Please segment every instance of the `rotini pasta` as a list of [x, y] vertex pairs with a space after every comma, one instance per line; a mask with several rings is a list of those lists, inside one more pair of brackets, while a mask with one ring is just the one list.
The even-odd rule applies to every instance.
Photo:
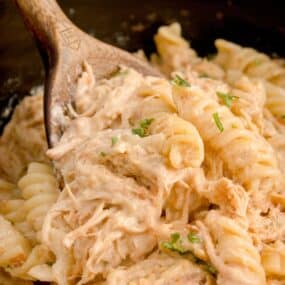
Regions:
[[263, 134], [264, 127], [264, 123], [263, 110], [265, 106], [266, 97], [266, 93], [263, 85], [261, 81], [255, 82], [244, 76], [243, 76], [233, 81], [232, 84], [232, 88], [230, 92], [231, 96], [234, 96], [235, 99], [232, 105], [231, 109], [233, 113], [243, 119], [244, 123], [247, 128], [260, 134]]
[[204, 149], [202, 140], [198, 132], [194, 126], [190, 123], [180, 118], [175, 114], [159, 113], [152, 116], [153, 120], [149, 128], [150, 134], [161, 133], [165, 135], [165, 140], [162, 151], [164, 155], [168, 157], [170, 165], [176, 168], [190, 167], [199, 167], [204, 159]]
[[0, 215], [0, 267], [13, 267], [18, 266], [24, 263], [28, 256], [31, 250], [30, 246], [29, 241], [22, 236], [13, 226], [13, 225]]
[[37, 163], [31, 163], [28, 168], [27, 174], [20, 179], [18, 183], [19, 188], [22, 192], [23, 197], [25, 200], [23, 207], [26, 212], [26, 218], [27, 222], [31, 225], [36, 232], [40, 232], [43, 222], [44, 217], [51, 206], [56, 200], [59, 194], [58, 185], [56, 178], [54, 177], [52, 168], [48, 165]]
[[262, 78], [282, 87], [285, 87], [285, 69], [270, 59], [266, 54], [260, 53], [255, 50], [251, 48], [244, 48], [238, 45], [228, 41], [220, 39], [219, 39], [214, 42], [218, 50], [217, 56], [214, 61], [220, 65], [227, 69], [239, 70], [244, 73], [251, 77], [255, 77]]
[[[205, 222], [206, 227], [201, 223], [199, 224], [204, 232], [204, 236], [206, 248], [212, 263], [216, 266], [218, 272], [217, 284], [236, 284], [261, 285], [266, 283], [264, 271], [261, 265], [260, 256], [251, 239], [247, 232], [246, 224], [243, 221], [239, 222], [225, 216], [224, 216], [217, 211], [210, 211], [207, 215]], [[207, 228], [209, 228], [209, 232], [208, 234]]]
[[158, 52], [159, 57], [156, 55], [152, 55], [152, 63], [158, 66], [162, 72], [168, 75], [174, 70], [184, 71], [190, 67], [198, 73], [202, 77], [209, 77], [217, 79], [222, 79], [225, 74], [223, 70], [219, 66], [214, 63], [204, 59], [199, 58], [194, 50], [190, 46], [188, 42], [182, 37], [181, 32], [181, 26], [177, 23], [173, 23], [172, 25], [160, 27], [157, 33], [154, 38]]
[[281, 242], [277, 242], [276, 244], [269, 246], [269, 245], [264, 248], [261, 254], [261, 258], [262, 264], [268, 276], [283, 277], [285, 276], [285, 245]]
[[160, 66], [164, 73], [169, 74], [174, 70], [180, 70], [184, 68], [189, 64], [189, 60], [193, 62], [199, 61], [195, 51], [190, 48], [189, 44], [186, 40], [181, 37], [181, 27], [176, 22], [168, 27], [166, 26], [160, 27], [157, 34], [155, 35], [154, 39], [160, 58], [155, 55], [153, 55], [152, 59], [153, 63]]
[[268, 108], [274, 115], [280, 119], [282, 119], [282, 117], [285, 113], [285, 89], [275, 85], [269, 82], [265, 82], [266, 93], [267, 97], [266, 104]]
[[7, 273], [3, 270], [0, 269], [0, 284], [5, 285], [33, 285], [33, 282], [31, 281], [27, 281], [15, 278], [13, 278]]
[[12, 183], [9, 183], [9, 182], [5, 180], [0, 178], [0, 200], [4, 200], [9, 199], [16, 198], [20, 197], [20, 193], [16, 187], [17, 186]]
[[227, 70], [237, 70], [253, 78], [259, 78], [264, 80], [267, 98], [266, 103], [271, 112], [279, 118], [283, 116], [285, 111], [285, 96], [284, 92], [285, 82], [285, 68], [274, 61], [264, 54], [260, 53], [253, 49], [249, 48], [244, 48], [236, 44], [223, 40], [217, 40], [215, 44], [218, 50], [218, 54], [214, 61], [215, 62]]
[[0, 201], [0, 214], [2, 215], [8, 220], [14, 224], [17, 223], [25, 221], [26, 215], [24, 207], [24, 200], [22, 199], [15, 200], [13, 199], [9, 200]]
[[[198, 129], [203, 139], [213, 148], [216, 153], [222, 157], [235, 180], [241, 183], [248, 191], [257, 191], [263, 188], [263, 191], [268, 192], [281, 186], [280, 185], [281, 174], [275, 155], [270, 145], [260, 136], [254, 134], [245, 128], [241, 120], [232, 114], [228, 108], [220, 105], [213, 99], [205, 96], [205, 93], [199, 87], [193, 86], [189, 88], [174, 87], [174, 96], [177, 106], [179, 115], [185, 119], [193, 123]], [[224, 129], [221, 131], [212, 115], [217, 114]]]
[[[0, 141], [0, 284], [12, 285], [17, 284], [32, 285], [33, 281], [49, 282], [55, 285], [185, 285], [285, 285], [285, 178], [285, 118], [285, 75], [284, 62], [223, 40], [217, 40], [218, 55], [213, 59], [200, 58], [182, 36], [180, 24], [175, 23], [160, 28], [155, 36], [158, 54], [152, 55], [151, 63], [169, 78], [145, 76], [123, 65], [107, 79], [96, 79], [88, 62], [83, 62], [73, 105], [68, 106], [68, 112], [73, 115], [58, 144], [47, 151], [43, 129], [43, 114], [38, 111], [42, 105], [42, 96], [33, 96], [25, 99], [16, 110]], [[60, 174], [60, 185], [52, 167]], [[147, 60], [141, 51], [139, 56]]]
[[25, 201], [22, 199], [11, 199], [9, 200], [4, 200], [0, 201], [0, 214], [6, 219], [11, 222], [18, 231], [33, 244], [37, 243], [36, 242], [36, 235], [30, 224], [26, 221], [27, 212], [25, 208]]
[[11, 124], [6, 127], [0, 139], [0, 173], [4, 172], [4, 177], [1, 177], [11, 182], [16, 183], [23, 174], [24, 173], [28, 163], [35, 161], [48, 162], [45, 152], [47, 148], [47, 146], [43, 122], [43, 114], [42, 110], [43, 106], [42, 96], [43, 92], [43, 87], [36, 88], [31, 92], [35, 95], [25, 97], [20, 105], [16, 107], [13, 117], [11, 120]]
[[[19, 278], [30, 280], [36, 280], [38, 276], [38, 267], [41, 266], [41, 281], [53, 281], [52, 275], [51, 272], [51, 267], [47, 264], [53, 262], [54, 259], [52, 254], [49, 250], [48, 248], [43, 245], [36, 245], [32, 250], [29, 255], [26, 259], [24, 263], [19, 266], [14, 267], [5, 269], [13, 276]], [[42, 270], [44, 266], [45, 270]]]
[[171, 190], [171, 191], [166, 201], [164, 206], [165, 214], [165, 218], [167, 222], [171, 222], [175, 221], [185, 223], [189, 220], [189, 216], [200, 208], [205, 206], [206, 202], [189, 184], [185, 183], [181, 183], [177, 182]]

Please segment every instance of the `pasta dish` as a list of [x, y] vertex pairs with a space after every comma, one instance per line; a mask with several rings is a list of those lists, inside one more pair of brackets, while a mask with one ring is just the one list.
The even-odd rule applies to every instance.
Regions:
[[[44, 130], [42, 108], [42, 88], [38, 87], [18, 105], [0, 140], [0, 284], [33, 284], [36, 280], [61, 285], [187, 285], [266, 285], [280, 285], [285, 284], [285, 109], [285, 66], [283, 60], [272, 58], [255, 50], [221, 39], [214, 41], [218, 52], [212, 59], [199, 57], [182, 35], [180, 24], [160, 27], [154, 38], [158, 52], [150, 57], [151, 64], [164, 74], [164, 78], [145, 76], [122, 65], [109, 79], [96, 80], [88, 63], [83, 64], [74, 101], [76, 105], [68, 109], [71, 117], [58, 144], [51, 149], [47, 148]], [[147, 60], [142, 51], [135, 55]]]

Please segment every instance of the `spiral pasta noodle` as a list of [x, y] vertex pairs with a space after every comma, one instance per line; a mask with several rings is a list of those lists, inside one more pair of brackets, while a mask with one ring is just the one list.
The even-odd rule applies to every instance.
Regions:
[[262, 263], [267, 275], [281, 278], [279, 277], [285, 277], [285, 245], [281, 242], [280, 241], [272, 245], [267, 245], [262, 251], [261, 255], [261, 259]]
[[0, 269], [0, 284], [5, 285], [33, 285], [33, 282], [31, 281], [22, 280], [20, 279], [11, 277], [10, 275], [3, 270]]
[[213, 61], [220, 65], [226, 69], [230, 69], [239, 70], [244, 73], [250, 77], [255, 77], [262, 78], [282, 87], [285, 87], [285, 69], [270, 59], [266, 54], [260, 53], [255, 50], [251, 48], [245, 48], [231, 42], [221, 39], [214, 41], [218, 51], [217, 57]]
[[266, 104], [268, 108], [276, 117], [281, 118], [284, 116], [285, 112], [285, 89], [273, 84], [269, 82], [265, 82], [265, 85], [267, 97]]
[[13, 223], [13, 224], [22, 222], [25, 220], [26, 216], [24, 205], [25, 201], [22, 199], [13, 199], [9, 200], [4, 200], [0, 201], [0, 214], [2, 215], [8, 220]]
[[176, 112], [176, 107], [173, 100], [171, 93], [171, 86], [164, 80], [160, 78], [148, 78], [147, 83], [139, 89], [139, 95], [142, 99], [139, 110], [135, 112], [134, 119], [136, 120], [145, 118], [150, 117], [154, 114], [160, 112], [165, 112], [172, 113]]
[[[253, 111], [256, 110], [256, 106], [261, 107], [261, 103], [267, 107], [277, 118], [281, 119], [285, 112], [285, 92], [284, 88], [265, 80], [261, 80], [260, 78], [250, 78], [244, 75], [240, 71], [232, 70], [228, 70], [226, 81], [232, 85], [234, 89], [240, 89], [241, 85], [244, 91], [249, 91], [253, 95], [247, 98], [250, 104], [249, 106], [244, 106], [246, 111], [247, 110]], [[235, 105], [239, 105], [239, 101], [236, 101]], [[262, 110], [262, 109], [258, 111], [262, 114]], [[240, 82], [244, 82], [242, 86]], [[247, 80], [248, 84], [245, 84]]]
[[59, 194], [58, 186], [56, 178], [54, 177], [52, 168], [48, 165], [40, 163], [31, 163], [28, 168], [27, 174], [22, 177], [18, 183], [19, 188], [22, 192], [22, 195], [25, 200], [24, 207], [26, 214], [26, 220], [32, 227], [36, 232], [40, 232], [42, 226], [43, 220], [47, 212], [52, 205], [56, 200]]
[[151, 134], [160, 133], [164, 134], [166, 137], [162, 151], [164, 155], [168, 157], [170, 164], [175, 168], [190, 167], [199, 167], [203, 161], [204, 157], [204, 149], [203, 142], [198, 132], [194, 126], [190, 123], [180, 118], [175, 114], [161, 113], [152, 116], [153, 120], [150, 126], [149, 130]]
[[157, 33], [154, 38], [158, 52], [159, 57], [156, 55], [152, 55], [152, 63], [156, 65], [168, 76], [173, 70], [177, 70], [184, 71], [189, 68], [189, 63], [191, 63], [191, 69], [195, 70], [202, 77], [209, 77], [217, 79], [222, 79], [225, 74], [223, 70], [216, 64], [206, 59], [202, 59], [197, 56], [196, 52], [192, 49], [187, 41], [182, 37], [180, 24], [174, 23], [168, 26], [164, 26], [160, 27]]
[[[223, 215], [217, 211], [210, 211], [207, 215], [204, 225], [200, 223], [204, 236], [206, 248], [212, 263], [216, 266], [218, 273], [217, 284], [228, 285], [238, 284], [259, 285], [266, 285], [264, 269], [262, 267], [259, 254], [247, 232], [247, 228], [244, 221], [240, 222]], [[206, 232], [208, 228], [210, 232]]]
[[0, 201], [0, 214], [6, 219], [12, 223], [15, 228], [16, 229], [28, 239], [32, 245], [36, 244], [37, 241], [36, 234], [31, 226], [26, 220], [27, 210], [26, 212], [25, 205], [25, 200], [23, 199], [13, 199], [9, 200], [4, 200]]
[[232, 87], [230, 94], [236, 98], [232, 105], [231, 111], [236, 115], [242, 118], [244, 122], [246, 127], [251, 130], [260, 134], [263, 134], [264, 127], [264, 123], [263, 110], [265, 106], [266, 97], [266, 93], [263, 85], [260, 81], [254, 82], [247, 77], [243, 76], [231, 83], [233, 88]]
[[24, 263], [28, 256], [31, 250], [30, 245], [28, 240], [24, 238], [22, 234], [15, 229], [12, 224], [0, 215], [0, 267], [14, 266], [18, 266]]
[[47, 263], [53, 262], [53, 256], [49, 249], [44, 245], [40, 244], [35, 246], [27, 257], [24, 263], [19, 266], [14, 267], [6, 269], [12, 276], [28, 280], [36, 280], [38, 276], [38, 269], [40, 265], [40, 271], [42, 271], [40, 276], [42, 281], [53, 281], [50, 267]]
[[[73, 98], [75, 109], [70, 105], [67, 110], [73, 116], [58, 143], [46, 152], [43, 129], [42, 114], [38, 112], [42, 97], [31, 97], [22, 101], [0, 140], [0, 285], [31, 284], [38, 281], [61, 285], [186, 285], [284, 285], [285, 279], [285, 178], [285, 107], [285, 72], [284, 60], [274, 60], [261, 53], [223, 40], [217, 40], [218, 54], [213, 60], [199, 57], [182, 35], [181, 26], [176, 23], [160, 28], [155, 37], [158, 53], [152, 56], [151, 61], [160, 72], [172, 78], [147, 76], [123, 65], [107, 79], [94, 78], [92, 66], [87, 62], [83, 63]], [[61, 173], [61, 192], [51, 164]]]
[[0, 214], [14, 225], [16, 229], [20, 231], [23, 235], [29, 239], [30, 235], [27, 232], [27, 225], [25, 220], [26, 218], [26, 212], [24, 208], [24, 200], [21, 195], [20, 191], [15, 185], [4, 180], [0, 179]]
[[285, 85], [285, 68], [274, 61], [264, 54], [258, 52], [251, 48], [244, 48], [236, 44], [224, 40], [218, 39], [215, 43], [218, 50], [218, 54], [214, 61], [216, 63], [220, 65], [227, 70], [237, 70], [245, 74], [250, 77], [264, 79], [264, 82], [267, 95], [266, 104], [273, 114], [279, 117], [283, 116], [285, 113], [285, 95], [284, 91]]
[[[200, 88], [193, 86], [189, 88], [174, 87], [174, 98], [177, 104], [179, 116], [193, 123], [199, 131], [202, 138], [223, 158], [232, 174], [248, 191], [256, 191], [263, 188], [266, 193], [280, 186], [278, 179], [281, 179], [281, 175], [275, 155], [270, 145], [260, 136], [256, 135], [245, 128], [241, 120], [232, 114], [228, 108], [220, 105], [213, 98], [207, 98]], [[225, 129], [221, 132], [213, 120], [213, 114], [218, 113], [222, 124]], [[269, 186], [266, 182], [269, 181]]]
[[0, 178], [0, 200], [17, 199], [21, 197], [19, 189], [17, 189], [16, 185], [5, 180]]
[[169, 26], [163, 26], [159, 28], [158, 32], [155, 36], [154, 39], [160, 58], [153, 54], [152, 61], [153, 63], [158, 65], [163, 72], [169, 75], [173, 70], [180, 69], [184, 69], [189, 64], [189, 60], [193, 62], [199, 61], [195, 51], [191, 49], [189, 44], [186, 40], [182, 38], [181, 33], [181, 27], [178, 23], [174, 23]]

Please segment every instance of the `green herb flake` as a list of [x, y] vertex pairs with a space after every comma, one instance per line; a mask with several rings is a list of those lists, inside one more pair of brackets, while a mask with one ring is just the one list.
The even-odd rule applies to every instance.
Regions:
[[173, 250], [173, 246], [171, 242], [163, 242], [162, 245], [162, 247], [167, 248], [165, 249]]
[[187, 251], [184, 249], [183, 248], [181, 244], [180, 234], [178, 233], [174, 233], [172, 234], [171, 235], [171, 241], [169, 242], [163, 242], [162, 245], [165, 248], [172, 251], [177, 252], [180, 254], [185, 254]]
[[104, 152], [100, 152], [100, 154], [102, 157], [106, 157], [107, 154]]
[[147, 136], [148, 129], [150, 125], [154, 120], [153, 118], [148, 118], [141, 120], [139, 124], [141, 126], [138, 128], [134, 128], [132, 129], [132, 133], [138, 135], [138, 136], [143, 137]]
[[145, 119], [141, 121], [140, 122], [140, 127], [145, 129], [149, 127], [150, 125], [154, 120], [153, 118], [147, 119], [149, 118]]
[[178, 233], [175, 233], [171, 234], [171, 241], [172, 243], [176, 243], [180, 238], [180, 234]]
[[230, 126], [235, 129], [237, 128], [237, 125], [233, 124]]
[[[187, 250], [182, 247], [181, 242], [180, 234], [178, 233], [173, 233], [172, 235], [171, 233], [171, 238], [170, 242], [163, 242], [161, 246], [167, 249], [178, 253], [182, 255], [183, 255], [187, 254], [187, 258], [191, 259], [190, 260], [198, 265], [204, 270], [213, 276], [216, 277], [217, 273], [217, 270], [210, 264], [196, 256], [191, 250]], [[193, 237], [195, 242], [200, 242], [200, 240], [195, 233], [190, 233], [188, 234], [188, 238], [189, 240], [193, 240]], [[189, 239], [189, 235], [190, 237], [190, 239]]]
[[111, 138], [111, 145], [114, 146], [118, 141], [118, 137], [115, 136]]
[[220, 131], [221, 132], [225, 131], [224, 130], [224, 128], [219, 116], [219, 115], [216, 111], [213, 115], [213, 118], [215, 123], [217, 127]]
[[172, 80], [171, 81], [172, 84], [182, 87], [191, 87], [190, 83], [178, 75], [176, 74], [174, 79]]
[[283, 115], [282, 114], [281, 119], [285, 119], [285, 115]]
[[197, 235], [196, 233], [192, 232], [190, 232], [187, 236], [188, 240], [192, 243], [200, 243], [201, 241], [201, 240]]
[[212, 265], [208, 263], [200, 258], [196, 256], [195, 255], [192, 251], [188, 251], [187, 253], [192, 262], [195, 263], [201, 267], [202, 269], [210, 274], [214, 277], [216, 277], [218, 272], [216, 268]]
[[145, 137], [146, 135], [145, 130], [142, 128], [133, 128], [132, 131], [132, 133], [141, 137]]
[[234, 100], [238, 99], [239, 97], [228, 94], [230, 93], [225, 93], [221, 92], [217, 91], [219, 92], [216, 92], [217, 96], [221, 99], [222, 99], [223, 103], [228, 107], [231, 108]]

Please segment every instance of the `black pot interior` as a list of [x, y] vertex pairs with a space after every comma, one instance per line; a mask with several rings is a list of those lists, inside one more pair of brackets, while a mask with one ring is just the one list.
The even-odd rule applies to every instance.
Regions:
[[[161, 25], [177, 21], [182, 24], [184, 36], [191, 41], [191, 45], [203, 56], [215, 52], [213, 43], [216, 38], [223, 38], [234, 41], [240, 44], [254, 47], [273, 56], [285, 56], [285, 21], [283, 5], [275, 1], [239, 1], [229, 0], [225, 1], [205, 0], [165, 0], [161, 1], [153, 0], [136, 1], [131, 0], [60, 0], [60, 4], [68, 16], [80, 27], [87, 32], [104, 41], [130, 51], [134, 51], [143, 48], [149, 56], [155, 49], [152, 38], [157, 29]], [[0, 133], [10, 116], [7, 112], [3, 115], [3, 110], [9, 105], [13, 107], [29, 91], [32, 86], [43, 82], [44, 74], [42, 63], [30, 34], [26, 30], [11, 0], [0, 0]]]

